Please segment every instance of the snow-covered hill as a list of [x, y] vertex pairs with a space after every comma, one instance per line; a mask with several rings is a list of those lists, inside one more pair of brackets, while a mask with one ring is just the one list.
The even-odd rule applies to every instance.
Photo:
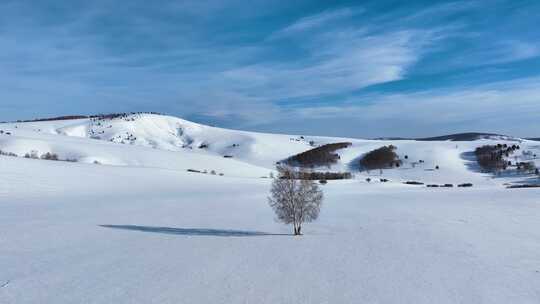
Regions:
[[[497, 177], [479, 172], [470, 154], [477, 146], [500, 143], [519, 144], [521, 148], [512, 161], [535, 161], [540, 148], [539, 142], [514, 139], [495, 138], [467, 141], [370, 140], [256, 133], [222, 129], [197, 124], [174, 117], [149, 114], [138, 114], [106, 119], [86, 118], [67, 120], [0, 124], [0, 304], [51, 303], [436, 303], [538, 303], [540, 263], [540, 189], [506, 189], [502, 184], [539, 179], [511, 172]], [[325, 197], [319, 220], [303, 227], [304, 237], [289, 236], [290, 228], [277, 222], [267, 200], [270, 184], [269, 174], [276, 162], [319, 145], [336, 142], [350, 142], [351, 146], [338, 150], [340, 158], [336, 164], [316, 170], [349, 171], [355, 174], [354, 179], [334, 181], [322, 186]], [[388, 144], [396, 145], [403, 166], [383, 171], [357, 172], [355, 165], [364, 153]], [[433, 188], [405, 185], [406, 180], [434, 183], [474, 183], [472, 188]], [[67, 162], [37, 159], [47, 153]], [[187, 169], [205, 171], [209, 174], [191, 172]], [[391, 180], [379, 183], [379, 177]]]
[[537, 142], [499, 136], [463, 141], [441, 140], [418, 141], [414, 140], [369, 140], [293, 135], [267, 134], [224, 129], [202, 125], [174, 117], [154, 114], [128, 114], [79, 119], [0, 124], [0, 150], [22, 156], [26, 154], [42, 155], [47, 152], [57, 154], [60, 159], [92, 164], [165, 168], [176, 170], [194, 170], [221, 173], [227, 176], [258, 177], [267, 176], [274, 168], [276, 163], [293, 155], [326, 143], [351, 142], [352, 146], [336, 151], [341, 156], [338, 163], [318, 170], [341, 171], [350, 171], [360, 178], [370, 175], [379, 176], [380, 172], [357, 172], [357, 162], [364, 153], [385, 145], [393, 145], [398, 147], [397, 151], [404, 163], [400, 169], [384, 170], [383, 176], [393, 181], [418, 180], [425, 182], [444, 183], [474, 182], [479, 183], [503, 183], [507, 181], [491, 179], [474, 169], [474, 161], [468, 154], [478, 146], [498, 143], [521, 144], [527, 155], [519, 154], [515, 160], [539, 161], [531, 155], [540, 155], [540, 147]]

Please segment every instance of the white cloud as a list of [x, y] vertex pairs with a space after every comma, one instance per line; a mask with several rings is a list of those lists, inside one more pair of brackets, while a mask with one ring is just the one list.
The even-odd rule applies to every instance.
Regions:
[[280, 63], [264, 63], [227, 70], [222, 74], [224, 79], [231, 87], [240, 92], [255, 94], [261, 97], [279, 99], [313, 97], [318, 97], [322, 95], [340, 93], [359, 89], [372, 85], [402, 79], [408, 68], [418, 60], [424, 45], [429, 43], [430, 36], [428, 32], [416, 31], [400, 31], [375, 35], [367, 35], [361, 30], [356, 31], [350, 30], [346, 34], [339, 30], [332, 33], [326, 31], [323, 37], [317, 36], [312, 39], [318, 42], [318, 46], [311, 49], [310, 54], [303, 59], [296, 62]]
[[[266, 113], [266, 121], [277, 119], [280, 107], [274, 102], [300, 98], [317, 98], [338, 93], [345, 93], [372, 85], [402, 79], [410, 67], [419, 59], [425, 46], [430, 44], [436, 30], [400, 30], [371, 32], [369, 28], [332, 23], [362, 12], [359, 8], [343, 8], [300, 19], [278, 32], [287, 33], [295, 45], [306, 52], [306, 56], [294, 61], [286, 57], [276, 62], [266, 62], [257, 53], [275, 51], [279, 46], [275, 41], [261, 45], [233, 46], [200, 42], [188, 37], [179, 37], [171, 40], [178, 42], [176, 47], [148, 51], [143, 44], [137, 51], [118, 53], [101, 34], [87, 31], [104, 13], [103, 8], [96, 8], [66, 22], [50, 26], [43, 26], [30, 20], [22, 27], [13, 26], [0, 34], [0, 45], [4, 51], [0, 55], [0, 66], [3, 72], [1, 85], [12, 100], [26, 100], [31, 105], [46, 104], [52, 98], [56, 104], [79, 104], [83, 111], [90, 112], [96, 107], [109, 105], [111, 110], [148, 108], [160, 111], [164, 109], [181, 115], [196, 114], [222, 118], [227, 116], [238, 117], [250, 123], [260, 122], [260, 116], [252, 113]], [[152, 27], [152, 18], [145, 15], [130, 19], [129, 35], [143, 34], [149, 36], [161, 34], [161, 21]], [[163, 32], [167, 33], [171, 25], [165, 25]], [[208, 9], [196, 7], [190, 12]], [[21, 37], [25, 38], [26, 44], [19, 44]], [[257, 63], [245, 65], [246, 59]], [[210, 12], [222, 9], [213, 7]]]
[[495, 48], [491, 52], [493, 60], [483, 63], [501, 63], [517, 61], [523, 60], [540, 56], [540, 44], [515, 40], [505, 41], [497, 42]]
[[[394, 136], [401, 135], [411, 136], [424, 135], [435, 135], [443, 132], [450, 126], [456, 131], [487, 131], [530, 136], [540, 134], [540, 124], [538, 124], [538, 113], [540, 113], [540, 78], [530, 78], [511, 81], [506, 81], [472, 87], [464, 87], [451, 89], [431, 90], [407, 94], [376, 94], [362, 97], [344, 102], [339, 105], [315, 107], [307, 107], [283, 112], [292, 117], [302, 120], [327, 119], [332, 120], [347, 120], [353, 118], [361, 128], [376, 127], [380, 133], [372, 132], [373, 136], [390, 135]], [[386, 134], [382, 134], [381, 129], [385, 129]]]
[[364, 10], [360, 8], [350, 9], [352, 8], [340, 8], [342, 9], [337, 9], [325, 11], [321, 13], [301, 18], [290, 25], [274, 33], [270, 38], [278, 38], [298, 34], [302, 32], [320, 27], [325, 25], [331, 22], [346, 19], [354, 15], [362, 13]]
[[[428, 52], [448, 51], [448, 38], [480, 41], [470, 50], [464, 48], [446, 55], [433, 66], [446, 72], [451, 69], [516, 61], [539, 56], [540, 49], [533, 39], [506, 36], [489, 40], [480, 33], [464, 37], [467, 25], [461, 22], [439, 22], [450, 15], [457, 16], [465, 10], [479, 8], [463, 2], [432, 6], [411, 15], [400, 9], [383, 15], [354, 17], [364, 12], [361, 7], [343, 8], [301, 18], [276, 31], [267, 39], [258, 32], [235, 30], [222, 32], [214, 27], [210, 35], [202, 29], [210, 25], [203, 23], [233, 8], [222, 3], [174, 5], [156, 9], [175, 16], [179, 23], [170, 23], [154, 11], [145, 12], [143, 2], [122, 7], [122, 14], [114, 20], [111, 33], [96, 27], [111, 12], [105, 5], [77, 12], [61, 22], [42, 24], [30, 14], [19, 14], [26, 9], [22, 4], [0, 5], [0, 43], [0, 63], [1, 119], [20, 118], [12, 115], [35, 115], [36, 110], [54, 115], [84, 112], [154, 110], [179, 115], [202, 115], [220, 120], [235, 119], [234, 126], [270, 124], [283, 119], [294, 121], [300, 119], [360, 119], [371, 124], [398, 120], [404, 127], [449, 124], [480, 125], [474, 120], [475, 114], [489, 122], [497, 117], [530, 117], [537, 108], [539, 92], [524, 83], [504, 83], [460, 90], [430, 91], [411, 94], [378, 94], [343, 103], [334, 102], [335, 96], [349, 96], [359, 89], [407, 78], [411, 69], [428, 69], [421, 61]], [[313, 100], [328, 102], [328, 107], [313, 107]], [[270, 9], [249, 9], [242, 5], [246, 11], [255, 10], [258, 14], [269, 13]], [[506, 116], [504, 102], [513, 103]], [[247, 36], [249, 42], [236, 43]], [[489, 103], [489, 110], [481, 107]], [[471, 111], [459, 111], [463, 107]]]

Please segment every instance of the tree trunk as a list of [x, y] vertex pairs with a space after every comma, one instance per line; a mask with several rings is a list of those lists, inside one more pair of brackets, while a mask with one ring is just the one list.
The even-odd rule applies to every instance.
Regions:
[[294, 229], [294, 233], [295, 237], [297, 235], [301, 235], [301, 225], [299, 224], [295, 224], [293, 225]]
[[294, 224], [294, 235], [301, 235], [301, 224]]

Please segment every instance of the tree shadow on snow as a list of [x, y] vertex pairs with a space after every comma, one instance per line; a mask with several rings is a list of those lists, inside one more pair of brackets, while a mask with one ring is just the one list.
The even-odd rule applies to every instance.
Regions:
[[479, 173], [484, 173], [479, 165], [478, 165], [476, 156], [473, 150], [468, 152], [464, 152], [459, 155], [461, 159], [466, 161], [465, 166], [471, 171]]
[[522, 180], [513, 181], [511, 184], [524, 185], [540, 185], [540, 178], [539, 178], [536, 176], [530, 176], [529, 174], [530, 177], [522, 179]]
[[364, 157], [365, 153], [360, 154], [362, 155], [356, 157], [350, 161], [347, 165], [348, 169], [351, 171], [356, 171], [361, 172], [362, 170], [362, 168], [360, 164], [360, 160]]
[[[531, 173], [523, 172], [519, 172], [515, 170], [509, 170], [501, 171], [495, 174], [492, 172], [487, 172], [480, 167], [477, 161], [476, 155], [473, 150], [469, 152], [464, 152], [460, 154], [460, 158], [465, 161], [465, 166], [471, 171], [488, 175], [489, 176], [494, 179], [503, 178], [524, 178], [526, 179], [531, 176], [534, 184], [534, 180], [535, 175]], [[523, 181], [519, 181], [516, 183], [532, 183], [525, 180]]]
[[239, 237], [262, 236], [287, 236], [292, 234], [276, 234], [254, 231], [244, 231], [238, 230], [218, 229], [194, 228], [183, 228], [161, 227], [146, 226], [130, 225], [99, 225], [100, 227], [135, 231], [156, 233], [169, 234], [179, 235], [196, 236], [209, 236], [232, 237]]

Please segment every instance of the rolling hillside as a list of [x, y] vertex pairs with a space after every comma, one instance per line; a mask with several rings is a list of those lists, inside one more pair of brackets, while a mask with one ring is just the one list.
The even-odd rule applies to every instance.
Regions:
[[[205, 126], [173, 117], [150, 114], [137, 114], [108, 118], [89, 118], [0, 124], [0, 303], [260, 303], [535, 303], [538, 298], [540, 265], [538, 189], [506, 189], [506, 183], [539, 182], [537, 177], [509, 171], [499, 176], [480, 172], [472, 153], [478, 146], [507, 142], [499, 138], [463, 141], [370, 140], [253, 133]], [[267, 178], [277, 162], [321, 146], [331, 148], [330, 164], [317, 164], [312, 171], [353, 172], [353, 179], [330, 181], [322, 187], [325, 197], [319, 220], [303, 227], [304, 237], [290, 236], [290, 227], [277, 222], [267, 200], [271, 180]], [[402, 164], [399, 168], [359, 172], [358, 161], [367, 152], [389, 144], [395, 145]], [[522, 146], [513, 161], [538, 161], [534, 156], [539, 150], [538, 142], [513, 139], [507, 143]], [[405, 185], [405, 181], [444, 184], [473, 183], [473, 188], [430, 188], [423, 185]], [[55, 156], [59, 161], [41, 159]]]
[[111, 115], [86, 118], [0, 124], [0, 150], [22, 156], [33, 153], [39, 157], [47, 152], [57, 154], [59, 159], [82, 163], [119, 166], [152, 167], [177, 170], [213, 171], [229, 176], [257, 178], [268, 175], [275, 168], [275, 164], [297, 154], [328, 144], [347, 142], [351, 145], [336, 150], [337, 161], [313, 168], [320, 171], [351, 172], [358, 178], [381, 175], [379, 171], [359, 172], [358, 162], [364, 153], [385, 145], [394, 145], [403, 164], [399, 169], [383, 170], [383, 176], [393, 181], [418, 180], [426, 182], [446, 182], [503, 183], [502, 180], [488, 179], [474, 168], [474, 158], [469, 155], [477, 147], [488, 144], [506, 143], [511, 144], [520, 143], [529, 155], [517, 154], [514, 161], [540, 161], [530, 155], [540, 154], [540, 147], [536, 142], [508, 137], [481, 135], [475, 140], [469, 136], [466, 141], [459, 141], [450, 135], [426, 140], [370, 140], [293, 135], [269, 134], [232, 130], [206, 126], [171, 116], [144, 114]]

